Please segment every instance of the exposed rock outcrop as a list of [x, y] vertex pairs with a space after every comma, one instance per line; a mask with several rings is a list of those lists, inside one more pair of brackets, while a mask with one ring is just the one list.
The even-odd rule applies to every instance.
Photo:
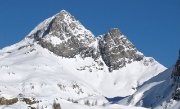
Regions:
[[180, 101], [180, 49], [179, 52], [179, 57], [175, 65], [171, 76], [173, 80], [175, 85], [176, 85], [176, 88], [172, 96], [173, 99], [176, 100]]
[[1, 98], [0, 99], [0, 105], [11, 105], [18, 102], [18, 98], [7, 99], [3, 97]]
[[35, 41], [39, 41], [39, 43], [42, 47], [46, 48], [56, 54], [60, 56], [71, 58], [72, 58], [79, 54], [83, 56], [81, 57], [90, 57], [88, 56], [98, 57], [96, 52], [97, 49], [91, 46], [92, 43], [96, 43], [96, 39], [94, 35], [88, 30], [84, 28], [84, 26], [71, 15], [71, 14], [64, 10], [62, 10], [62, 11], [46, 21], [46, 23], [38, 30], [29, 36], [28, 37], [34, 38]]
[[137, 50], [133, 44], [121, 33], [119, 29], [115, 28], [112, 28], [108, 33], [103, 36], [102, 35], [99, 39], [99, 46], [100, 52], [104, 61], [109, 68], [110, 71], [120, 69], [118, 68], [124, 67], [127, 63], [131, 63], [133, 61], [138, 61], [142, 60], [144, 56], [140, 53]]

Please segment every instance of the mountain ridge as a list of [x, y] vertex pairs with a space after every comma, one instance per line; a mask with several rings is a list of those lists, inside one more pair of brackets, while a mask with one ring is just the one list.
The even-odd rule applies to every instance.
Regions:
[[[109, 71], [116, 70], [120, 68], [133, 61], [139, 61], [143, 59], [144, 55], [138, 51], [132, 43], [121, 33], [119, 29], [115, 28], [110, 29], [108, 33], [99, 38], [94, 36], [93, 33], [88, 30], [68, 12], [64, 10], [63, 10], [59, 12], [59, 13], [45, 21], [44, 25], [37, 30], [38, 26], [26, 37], [34, 38], [34, 40], [38, 42], [42, 47], [46, 48], [51, 51], [60, 56], [72, 58], [76, 56], [77, 54], [81, 54], [82, 57], [92, 57], [96, 60], [97, 59], [101, 56], [105, 62], [105, 64], [109, 67]], [[95, 46], [90, 46], [90, 45], [94, 45]], [[38, 24], [41, 25], [42, 23]], [[113, 46], [112, 48], [110, 47]], [[116, 52], [119, 51], [121, 52]]]
[[[38, 105], [51, 109], [53, 101], [62, 104], [62, 108], [69, 109], [68, 105], [70, 103], [79, 109], [83, 105], [89, 101], [89, 105], [95, 104], [98, 106], [90, 107], [83, 106], [85, 108], [92, 108], [96, 109], [103, 108], [114, 109], [123, 107], [120, 105], [109, 104], [108, 100], [105, 97], [113, 98], [118, 96], [123, 97], [129, 96], [135, 93], [142, 84], [166, 69], [166, 68], [151, 57], [146, 57], [136, 49], [134, 45], [116, 28], [110, 30], [107, 34], [96, 37], [71, 15], [64, 10], [59, 13], [45, 20], [32, 30], [23, 40], [18, 43], [0, 50], [0, 70], [1, 74], [0, 79], [0, 98], [11, 98], [18, 97], [18, 102], [11, 106], [20, 106], [25, 109], [28, 105], [23, 103], [25, 102], [20, 100], [26, 98], [33, 100], [34, 99], [39, 102], [32, 105], [30, 105], [35, 107]], [[106, 103], [107, 107], [103, 107]], [[133, 109], [137, 107], [129, 107]], [[0, 106], [2, 109], [5, 106]]]

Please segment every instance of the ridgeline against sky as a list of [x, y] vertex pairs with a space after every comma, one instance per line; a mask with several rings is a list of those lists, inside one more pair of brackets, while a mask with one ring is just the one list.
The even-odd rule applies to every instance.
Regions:
[[161, 63], [167, 67], [171, 67], [176, 60], [177, 54], [176, 54], [180, 47], [179, 44], [180, 36], [179, 38], [180, 30], [179, 32], [180, 26], [180, 1], [176, 0], [170, 1], [171, 0], [157, 1], [147, 1], [141, 0], [133, 1], [117, 0], [112, 2], [107, 0], [101, 1], [94, 0], [88, 1], [81, 1], [81, 2], [66, 0], [67, 1], [57, 0], [52, 1], [44, 0], [35, 0], [27, 1], [19, 0], [17, 1], [8, 0], [4, 1], [0, 1], [0, 48], [8, 46], [18, 42], [24, 38], [38, 23], [47, 18], [53, 15], [63, 9], [67, 10], [75, 16], [85, 27], [91, 31], [97, 36], [105, 33], [111, 28], [119, 28], [133, 43], [137, 48], [147, 56], [151, 56]]

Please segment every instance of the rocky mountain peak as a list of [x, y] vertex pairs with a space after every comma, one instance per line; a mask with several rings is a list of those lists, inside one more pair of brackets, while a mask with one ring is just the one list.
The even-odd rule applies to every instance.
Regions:
[[[28, 36], [30, 38], [32, 38], [39, 43], [42, 47], [46, 48], [56, 54], [60, 56], [67, 57], [71, 58], [79, 54], [80, 54], [86, 57], [87, 56], [92, 56], [92, 53], [88, 53], [93, 51], [91, 50], [97, 49], [92, 46], [89, 46], [93, 43], [96, 42], [95, 36], [88, 30], [78, 21], [74, 18], [71, 14], [64, 10], [61, 11], [52, 17], [44, 21], [35, 28]], [[86, 52], [85, 54], [83, 53]]]
[[131, 63], [133, 61], [138, 61], [142, 60], [144, 56], [139, 52], [137, 50], [133, 44], [121, 33], [119, 29], [115, 28], [111, 29], [110, 28], [109, 32], [99, 39], [100, 51], [103, 59], [106, 64], [109, 68], [110, 71], [119, 69], [120, 68], [124, 66], [128, 63]]
[[113, 28], [109, 30], [109, 32], [101, 37], [96, 38], [92, 33], [88, 30], [68, 12], [64, 10], [63, 10], [58, 13], [52, 17], [44, 21], [35, 28], [28, 36], [30, 38], [34, 39], [34, 41], [38, 42], [42, 47], [46, 48], [54, 53], [59, 56], [71, 58], [75, 57], [77, 55], [81, 55], [81, 57], [94, 57], [92, 58], [97, 59], [101, 56], [107, 66], [109, 67], [110, 71], [114, 70], [118, 70], [120, 68], [133, 61], [138, 61], [142, 60], [144, 56], [143, 56], [127, 38], [127, 37], [123, 35], [121, 31], [117, 28]]

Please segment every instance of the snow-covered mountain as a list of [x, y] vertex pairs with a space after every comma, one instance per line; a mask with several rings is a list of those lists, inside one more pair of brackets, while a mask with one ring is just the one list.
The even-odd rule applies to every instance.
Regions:
[[[96, 37], [69, 13], [63, 9], [62, 11], [44, 21], [37, 26], [20, 42], [0, 50], [0, 104], [0, 108], [26, 108], [29, 106], [37, 108], [52, 109], [53, 103], [60, 103], [62, 109], [68, 109], [72, 108], [83, 109], [89, 108], [94, 109], [117, 109], [124, 108], [122, 109], [142, 108], [133, 106], [138, 106], [139, 98], [131, 103], [132, 106], [124, 106], [120, 103], [128, 105], [128, 102], [124, 99], [117, 104], [112, 104], [108, 98], [131, 96], [127, 100], [133, 99], [142, 87], [152, 79], [161, 74], [166, 68], [160, 64], [153, 58], [144, 56], [117, 28], [110, 29], [107, 34]], [[143, 107], [147, 105], [139, 105]]]

